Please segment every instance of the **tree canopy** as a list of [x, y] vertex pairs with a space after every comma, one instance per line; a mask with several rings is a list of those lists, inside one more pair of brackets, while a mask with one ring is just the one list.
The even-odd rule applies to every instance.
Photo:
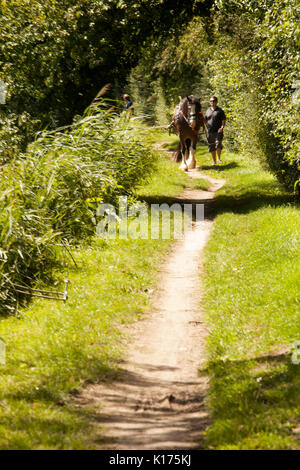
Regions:
[[253, 154], [269, 165], [279, 179], [292, 188], [299, 186], [299, 102], [297, 95], [299, 86], [300, 6], [298, 0], [144, 0], [140, 1], [128, 0], [0, 0], [0, 79], [7, 84], [6, 105], [0, 104], [0, 150], [3, 154], [12, 153], [21, 147], [25, 148], [37, 130], [47, 126], [51, 128], [70, 123], [75, 115], [82, 112], [105, 83], [112, 82], [111, 97], [120, 99], [125, 87], [129, 84], [141, 109], [166, 121], [168, 112], [180, 94], [195, 92], [205, 100], [210, 93], [217, 93], [228, 114], [227, 139], [231, 147]]

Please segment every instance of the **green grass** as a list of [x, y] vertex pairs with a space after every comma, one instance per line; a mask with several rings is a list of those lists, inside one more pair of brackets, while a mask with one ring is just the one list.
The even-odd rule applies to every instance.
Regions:
[[212, 424], [206, 432], [208, 449], [300, 449], [299, 433], [300, 415], [299, 395], [300, 379], [300, 365], [291, 364], [291, 345], [296, 340], [300, 340], [300, 296], [299, 292], [300, 278], [300, 212], [293, 195], [286, 193], [271, 174], [260, 167], [259, 163], [243, 156], [224, 152], [222, 166], [212, 167], [205, 148], [198, 148], [197, 161], [202, 167], [203, 173], [226, 179], [226, 185], [216, 194], [216, 215], [212, 234], [205, 250], [205, 294], [202, 305], [206, 313], [206, 320], [210, 330], [207, 346], [210, 381], [209, 404], [212, 415]]
[[[216, 199], [216, 216], [212, 235], [205, 251], [205, 296], [202, 303], [210, 331], [207, 348], [208, 356], [207, 369], [210, 375], [209, 405], [213, 423], [206, 431], [206, 446], [210, 449], [299, 449], [300, 409], [299, 402], [300, 366], [291, 364], [291, 342], [300, 340], [299, 257], [299, 209], [292, 196], [284, 192], [271, 174], [262, 170], [258, 163], [241, 156], [224, 152], [223, 165], [212, 167], [206, 147], [198, 147], [197, 158], [203, 173], [226, 179], [227, 183], [218, 193]], [[105, 436], [98, 435], [96, 443], [93, 424], [95, 408], [82, 409], [75, 406], [72, 397], [85, 383], [109, 380], [118, 375], [126, 338], [119, 327], [141, 317], [149, 308], [149, 293], [155, 286], [157, 270], [168, 250], [169, 240], [112, 240], [108, 242], [95, 239], [91, 245], [72, 251], [77, 267], [67, 257], [64, 276], [70, 279], [70, 297], [66, 304], [44, 300], [36, 300], [26, 309], [20, 310], [19, 317], [1, 318], [0, 334], [7, 346], [7, 362], [1, 366], [0, 389], [1, 422], [0, 427], [0, 449], [88, 449], [100, 445]], [[159, 165], [151, 181], [138, 189], [137, 197], [148, 202], [168, 202], [186, 187], [206, 186], [203, 180], [193, 182], [161, 153]], [[168, 141], [168, 136], [155, 133], [153, 140]], [[174, 148], [176, 140], [172, 137], [169, 141]]]
[[208, 191], [209, 190], [211, 185], [209, 181], [203, 178], [194, 178], [190, 180], [190, 185], [191, 189], [206, 191]]
[[[150, 292], [155, 286], [158, 268], [167, 252], [171, 240], [115, 240], [103, 241], [96, 238], [91, 245], [72, 250], [76, 265], [68, 257], [61, 278], [67, 277], [71, 280], [69, 299], [66, 303], [37, 299], [26, 309], [19, 310], [19, 317], [8, 317], [0, 319], [0, 336], [6, 341], [6, 365], [1, 365], [0, 390], [1, 421], [0, 428], [0, 449], [86, 449], [95, 447], [93, 422], [94, 408], [82, 410], [74, 405], [72, 397], [85, 383], [110, 380], [118, 374], [119, 366], [123, 356], [126, 337], [120, 332], [120, 325], [137, 320], [149, 309]], [[139, 198], [157, 199], [177, 196], [188, 183], [187, 177], [161, 153], [157, 169], [152, 180], [138, 189]], [[101, 435], [98, 441], [101, 446]]]
[[156, 155], [149, 143], [149, 129], [141, 124], [140, 119], [127, 119], [114, 113], [108, 113], [100, 104], [96, 107], [88, 108], [82, 117], [78, 117], [69, 127], [48, 132], [44, 129], [28, 147], [25, 154], [20, 153], [12, 160], [1, 166], [0, 199], [0, 315], [14, 312], [18, 303], [26, 304], [24, 296], [15, 290], [14, 285], [19, 284], [35, 287], [51, 282], [57, 266], [56, 248], [52, 246], [67, 240], [74, 245], [93, 236], [95, 231], [93, 220], [99, 202], [116, 204], [119, 196], [128, 195], [152, 173], [156, 162]]
[[93, 246], [73, 252], [78, 268], [69, 266], [64, 274], [71, 280], [70, 297], [66, 304], [43, 300], [35, 301], [28, 310], [21, 312], [21, 317], [2, 320], [0, 325], [1, 337], [5, 339], [7, 346], [7, 364], [1, 368], [0, 389], [1, 402], [3, 406], [0, 433], [0, 448], [75, 448], [84, 446], [85, 435], [83, 415], [70, 405], [68, 393], [73, 392], [86, 381], [95, 381], [108, 379], [117, 373], [119, 362], [122, 356], [122, 336], [118, 328], [119, 324], [137, 319], [144, 313], [148, 302], [149, 290], [155, 280], [155, 269], [160, 262], [167, 243], [138, 240], [114, 240], [103, 246], [103, 242], [95, 240]]
[[[136, 192], [140, 200], [144, 200], [148, 203], [156, 203], [171, 202], [173, 198], [181, 192], [185, 188], [191, 185], [190, 180], [184, 172], [180, 170], [178, 165], [172, 162], [166, 157], [164, 152], [159, 151], [159, 170], [154, 172], [151, 178], [151, 181], [149, 185], [143, 184]], [[152, 136], [153, 143], [162, 141], [161, 148], [168, 147], [173, 141], [175, 137], [165, 134], [161, 134], [155, 131]], [[168, 144], [162, 145], [168, 140]]]

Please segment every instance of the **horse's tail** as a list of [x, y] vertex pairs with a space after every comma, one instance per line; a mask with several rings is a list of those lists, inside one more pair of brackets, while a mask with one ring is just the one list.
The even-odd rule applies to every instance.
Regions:
[[172, 160], [176, 162], [180, 162], [182, 159], [181, 146], [180, 141], [177, 148], [173, 153], [172, 156]]

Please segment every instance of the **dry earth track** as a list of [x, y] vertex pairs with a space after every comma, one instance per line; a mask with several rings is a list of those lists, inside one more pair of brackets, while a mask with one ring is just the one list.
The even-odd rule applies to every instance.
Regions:
[[186, 232], [184, 238], [174, 243], [166, 261], [160, 272], [160, 278], [153, 299], [151, 312], [142, 320], [129, 327], [130, 339], [127, 358], [122, 367], [122, 372], [119, 379], [109, 384], [92, 384], [86, 387], [76, 399], [77, 406], [82, 407], [89, 406], [94, 403], [101, 404], [95, 420], [95, 448], [99, 448], [101, 437], [105, 431], [105, 443], [100, 446], [101, 449], [137, 450], [156, 449], [202, 449], [202, 434], [207, 426], [209, 419], [205, 403], [208, 382], [208, 378], [198, 372], [204, 361], [204, 351], [207, 332], [200, 309], [200, 304], [202, 292], [200, 275], [202, 267], [202, 251], [209, 237], [213, 223], [211, 206], [215, 191], [224, 184], [224, 180], [217, 180], [203, 176], [198, 168], [187, 173], [192, 178], [208, 178], [211, 186], [209, 191], [186, 189], [176, 201], [184, 203], [205, 203], [205, 221], [194, 221], [192, 230]]

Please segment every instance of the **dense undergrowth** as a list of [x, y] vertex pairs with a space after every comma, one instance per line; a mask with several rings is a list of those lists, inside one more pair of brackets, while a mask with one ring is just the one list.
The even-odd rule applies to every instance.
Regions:
[[95, 221], [96, 209], [101, 202], [115, 203], [118, 195], [131, 195], [134, 188], [150, 175], [155, 163], [155, 154], [147, 144], [146, 133], [136, 120], [130, 120], [97, 107], [88, 110], [85, 116], [78, 118], [70, 127], [52, 132], [42, 132], [28, 148], [26, 154], [20, 154], [1, 168], [0, 217], [1, 262], [0, 266], [1, 282], [0, 309], [1, 313], [14, 311], [18, 301], [25, 300], [16, 291], [15, 284], [19, 284], [32, 286], [37, 282], [46, 282], [52, 279], [58, 264], [58, 246], [62, 243], [75, 244], [90, 237], [95, 234]]

